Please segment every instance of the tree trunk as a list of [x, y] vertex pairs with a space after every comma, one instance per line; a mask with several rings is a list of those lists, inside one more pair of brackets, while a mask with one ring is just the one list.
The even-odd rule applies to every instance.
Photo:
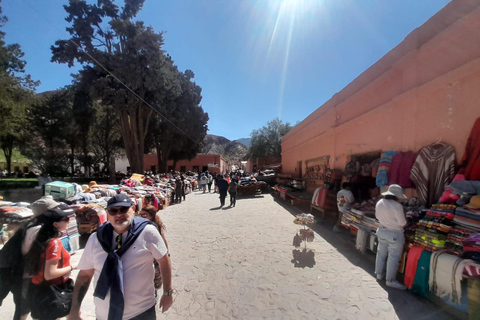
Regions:
[[74, 176], [75, 172], [74, 160], [75, 156], [75, 152], [74, 148], [75, 149], [73, 145], [72, 144], [71, 149], [70, 162], [71, 172], [71, 176]]
[[6, 161], [6, 169], [10, 175], [11, 171], [11, 162], [13, 150], [13, 144], [14, 138], [11, 136], [7, 136], [9, 137], [4, 137], [4, 139], [2, 139], [1, 147], [4, 153]]
[[110, 155], [109, 170], [109, 181], [111, 184], [115, 184], [116, 182], [116, 174], [115, 161], [115, 157], [113, 154], [111, 157]]

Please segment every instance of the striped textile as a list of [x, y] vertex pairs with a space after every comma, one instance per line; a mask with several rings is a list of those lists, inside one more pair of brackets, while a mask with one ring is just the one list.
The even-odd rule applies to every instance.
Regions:
[[397, 152], [395, 151], [384, 151], [381, 156], [377, 174], [376, 179], [376, 185], [380, 188], [382, 188], [388, 184], [388, 175], [391, 167], [392, 161], [393, 156], [397, 154]]
[[421, 149], [411, 170], [410, 178], [415, 184], [419, 200], [429, 207], [432, 204], [436, 203], [440, 198], [445, 188], [453, 179], [455, 175], [455, 151], [454, 147], [445, 143], [435, 143]]

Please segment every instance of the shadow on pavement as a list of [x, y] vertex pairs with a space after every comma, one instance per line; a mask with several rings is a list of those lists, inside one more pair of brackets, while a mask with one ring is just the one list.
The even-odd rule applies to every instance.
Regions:
[[223, 209], [222, 208], [222, 206], [218, 206], [220, 207], [215, 207], [210, 209], [210, 211], [219, 210]]
[[304, 268], [306, 267], [313, 268], [316, 263], [315, 260], [315, 253], [311, 250], [309, 250], [305, 248], [305, 249], [300, 250], [296, 249], [292, 250], [293, 259], [291, 261], [294, 265], [294, 267], [299, 268]]
[[[468, 315], [456, 309], [437, 299], [434, 300], [439, 303], [434, 303], [429, 299], [415, 295], [409, 291], [404, 291], [390, 288], [386, 286], [384, 280], [378, 284], [388, 293], [388, 298], [394, 309], [399, 319], [433, 319], [437, 320], [458, 319], [467, 319]], [[319, 223], [309, 226], [312, 230], [335, 248], [342, 255], [353, 264], [363, 269], [374, 278], [374, 272], [376, 255], [372, 252], [368, 251], [364, 254], [355, 249], [355, 239], [342, 227], [342, 232], [336, 233], [332, 231], [336, 221], [333, 218], [327, 219]], [[308, 208], [299, 208], [292, 205], [284, 200], [274, 196], [274, 200], [294, 217], [299, 214], [309, 212]]]

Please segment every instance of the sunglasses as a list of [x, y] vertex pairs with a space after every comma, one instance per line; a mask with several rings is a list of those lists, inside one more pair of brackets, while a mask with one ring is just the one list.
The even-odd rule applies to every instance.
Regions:
[[125, 214], [127, 213], [130, 208], [131, 207], [122, 207], [120, 208], [112, 208], [108, 210], [108, 213], [113, 216], [117, 215], [118, 213]]

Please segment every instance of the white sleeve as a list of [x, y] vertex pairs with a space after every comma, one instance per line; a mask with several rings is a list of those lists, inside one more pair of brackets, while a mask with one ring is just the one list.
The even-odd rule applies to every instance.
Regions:
[[155, 259], [159, 259], [163, 257], [167, 253], [167, 249], [165, 243], [162, 238], [157, 228], [153, 225], [149, 225], [145, 227], [143, 232], [145, 233], [144, 238], [145, 236], [146, 246], [147, 248], [152, 254]]
[[82, 254], [82, 256], [78, 264], [77, 269], [80, 270], [89, 270], [94, 269], [94, 266], [92, 258], [93, 254], [92, 254], [94, 242], [98, 242], [97, 234], [96, 232], [92, 234], [91, 234], [89, 238]]

